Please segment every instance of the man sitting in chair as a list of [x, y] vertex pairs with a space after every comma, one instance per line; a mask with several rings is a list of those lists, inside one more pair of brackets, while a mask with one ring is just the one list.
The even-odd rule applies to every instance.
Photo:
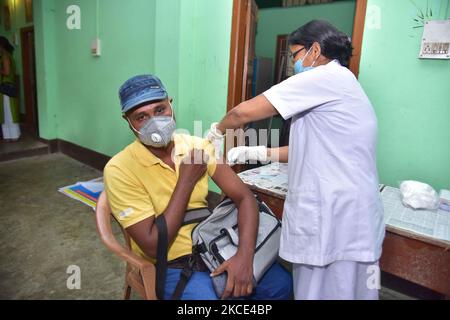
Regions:
[[[138, 139], [112, 158], [106, 166], [104, 172], [105, 188], [113, 214], [132, 239], [132, 248], [135, 253], [153, 262], [156, 258], [158, 234], [154, 218], [163, 215], [166, 221], [169, 247], [168, 256], [168, 266], [165, 286], [164, 299], [172, 298], [182, 270], [192, 253], [191, 231], [196, 224], [182, 225], [187, 210], [207, 207], [208, 175], [238, 207], [239, 247], [236, 255], [222, 264], [213, 274], [227, 273], [227, 284], [222, 298], [235, 297], [245, 297], [256, 300], [269, 299], [289, 299], [292, 295], [292, 277], [278, 262], [274, 263], [257, 285], [253, 288], [253, 260], [257, 231], [258, 208], [254, 196], [227, 164], [217, 164], [213, 146], [206, 140], [188, 135], [174, 134], [175, 126], [174, 114], [170, 99], [161, 81], [154, 75], [134, 76], [124, 83], [119, 91], [122, 115]], [[200, 299], [217, 299], [208, 269], [201, 263], [196, 263], [193, 274], [183, 292], [181, 299], [191, 300]]]

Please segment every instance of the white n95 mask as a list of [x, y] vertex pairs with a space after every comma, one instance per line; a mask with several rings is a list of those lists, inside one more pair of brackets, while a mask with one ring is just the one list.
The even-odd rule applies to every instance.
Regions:
[[158, 117], [153, 117], [146, 122], [140, 130], [141, 131], [136, 131], [141, 142], [146, 145], [152, 147], [159, 148], [166, 147], [171, 141], [173, 134], [175, 130], [176, 126], [175, 122], [173, 118], [168, 116], [156, 116]]
[[134, 128], [129, 120], [130, 125], [132, 128], [138, 135], [139, 140], [145, 145], [157, 148], [162, 148], [167, 146], [171, 142], [173, 134], [176, 128], [176, 124], [173, 117], [173, 108], [172, 110], [172, 116], [157, 116], [153, 117], [146, 121], [139, 131]]

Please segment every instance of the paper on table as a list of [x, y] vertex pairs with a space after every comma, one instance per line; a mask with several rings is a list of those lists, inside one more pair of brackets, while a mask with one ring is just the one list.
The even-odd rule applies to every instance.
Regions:
[[[443, 210], [437, 210], [433, 211], [427, 210], [415, 210], [405, 207], [402, 203], [399, 189], [379, 184], [379, 188], [384, 208], [385, 224], [438, 239], [450, 241], [450, 213]], [[277, 163], [273, 163], [268, 165], [245, 171], [238, 174], [244, 183], [285, 196], [287, 194], [288, 186], [287, 164]]]
[[388, 225], [431, 237], [433, 238], [450, 241], [450, 213], [443, 210], [416, 210], [403, 206], [401, 199], [401, 193], [399, 189], [387, 186], [383, 190], [381, 194], [384, 208], [385, 222]]
[[242, 172], [238, 174], [244, 183], [258, 187], [272, 192], [278, 194], [286, 196], [288, 189], [287, 164], [275, 162], [268, 165]]
[[[286, 196], [288, 189], [288, 164], [284, 163], [275, 162], [270, 164], [260, 167], [242, 172], [238, 174], [238, 175], [244, 183], [255, 186], [259, 188], [273, 192], [282, 196]], [[379, 185], [379, 191], [385, 186], [382, 184]]]

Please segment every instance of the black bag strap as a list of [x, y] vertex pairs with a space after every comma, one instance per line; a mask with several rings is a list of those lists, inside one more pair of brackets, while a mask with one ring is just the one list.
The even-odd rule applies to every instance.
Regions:
[[201, 222], [211, 215], [211, 211], [206, 207], [204, 208], [203, 208], [187, 210], [182, 225], [183, 226], [190, 224], [197, 223]]
[[156, 294], [159, 300], [163, 300], [164, 298], [165, 287], [167, 268], [168, 239], [167, 224], [164, 215], [159, 215], [155, 221], [158, 232], [157, 254], [156, 271]]
[[189, 263], [182, 270], [180, 274], [180, 279], [178, 282], [174, 292], [171, 298], [173, 300], [180, 300], [181, 297], [184, 291], [187, 284], [193, 273], [194, 265], [194, 259], [193, 255], [189, 258]]
[[[168, 234], [166, 221], [164, 215], [160, 215], [155, 220], [158, 233], [156, 273], [156, 294], [159, 300], [163, 300], [164, 298], [165, 287], [167, 271], [168, 243]], [[195, 248], [193, 248], [193, 252], [191, 257], [187, 266], [184, 267], [180, 275], [180, 279], [172, 296], [172, 300], [179, 300], [189, 280], [192, 275], [195, 261], [193, 257], [195, 253]], [[212, 213], [207, 208], [202, 208], [198, 209], [188, 210], [185, 216], [182, 226], [203, 221], [208, 216]]]

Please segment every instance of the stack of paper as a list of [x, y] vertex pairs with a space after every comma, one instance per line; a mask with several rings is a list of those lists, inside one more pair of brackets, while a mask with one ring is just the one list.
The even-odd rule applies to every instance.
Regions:
[[61, 188], [58, 191], [70, 197], [71, 198], [81, 202], [89, 206], [95, 210], [96, 204], [100, 193], [104, 190], [103, 177], [85, 182], [78, 182], [75, 184]]

